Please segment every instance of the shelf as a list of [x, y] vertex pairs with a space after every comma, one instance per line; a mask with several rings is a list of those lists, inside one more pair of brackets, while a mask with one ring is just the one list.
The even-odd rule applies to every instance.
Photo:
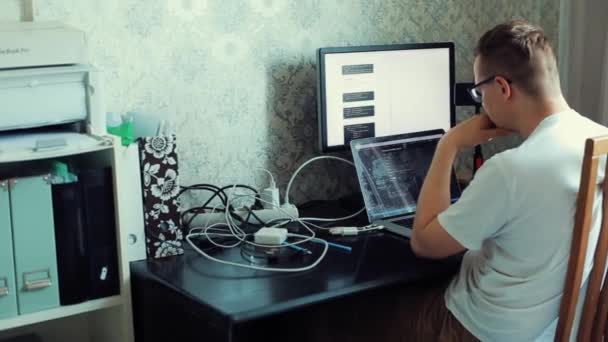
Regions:
[[[0, 135], [0, 146], [6, 149], [0, 148], [0, 163], [11, 163], [35, 160], [48, 159], [112, 149], [114, 142], [113, 137], [99, 137], [91, 135], [71, 133], [66, 138], [68, 145], [58, 148], [38, 151], [34, 151], [31, 146], [36, 138], [28, 138], [27, 135], [10, 135], [4, 136]], [[45, 139], [50, 139], [63, 136], [60, 134], [48, 134]], [[15, 145], [7, 147], [8, 144]]]
[[4, 319], [0, 319], [0, 331], [2, 331], [28, 325], [47, 321], [94, 311], [121, 305], [122, 303], [122, 297], [119, 295], [115, 296], [93, 300], [78, 304], [66, 306], [62, 306], [55, 308], [30, 314], [16, 316], [12, 318]]

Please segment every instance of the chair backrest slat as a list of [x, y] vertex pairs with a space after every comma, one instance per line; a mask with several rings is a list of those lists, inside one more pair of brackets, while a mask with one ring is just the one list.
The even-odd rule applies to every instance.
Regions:
[[581, 284], [590, 227], [591, 211], [594, 192], [594, 186], [591, 186], [591, 177], [592, 173], [597, 173], [597, 160], [593, 158], [592, 152], [593, 148], [593, 141], [587, 140], [579, 190], [576, 203], [576, 207], [575, 222], [572, 239], [567, 273], [563, 296], [561, 303], [557, 330], [555, 340], [561, 342], [569, 341], [570, 335], [576, 312], [576, 306]]
[[[591, 339], [593, 341], [601, 341], [605, 335], [605, 331], [608, 326], [607, 324], [608, 316], [608, 286], [603, 286], [599, 296], [599, 301], [593, 324]], [[602, 207], [602, 226], [601, 228], [602, 236], [600, 236], [601, 242], [608, 238], [604, 236], [604, 234], [608, 235], [608, 227], [608, 219], [606, 213], [608, 213], [608, 200], [603, 200]], [[608, 199], [608, 181], [603, 181], [603, 198]], [[608, 272], [604, 277], [604, 284], [608, 284], [606, 282], [608, 278]], [[608, 161], [606, 164], [605, 175], [608, 175]], [[606, 261], [606, 251], [603, 255], [604, 260]]]
[[[587, 251], [597, 184], [598, 166], [602, 157], [608, 154], [608, 136], [588, 139], [586, 143], [579, 190], [576, 203], [576, 210], [570, 254], [563, 295], [561, 303], [555, 341], [564, 342], [569, 341], [576, 313], [577, 302], [580, 292]], [[608, 229], [604, 229], [608, 223], [608, 219], [604, 220], [608, 211], [608, 201], [603, 201], [602, 210], [602, 227], [597, 245], [595, 248], [593, 268], [589, 278], [583, 311], [579, 326], [578, 341], [589, 341], [593, 335], [594, 340], [602, 340], [608, 307], [608, 294], [601, 289], [608, 251]], [[608, 194], [608, 182], [604, 181], [602, 185], [603, 194]], [[600, 327], [596, 324], [601, 322]]]
[[[601, 336], [596, 336], [591, 340], [592, 330], [595, 326], [596, 322], [601, 314], [598, 307], [606, 265], [608, 249], [608, 229], [605, 229], [608, 222], [605, 218], [606, 209], [608, 204], [608, 201], [602, 201], [602, 221], [601, 228], [594, 256], [593, 268], [590, 275], [579, 330], [577, 340], [582, 341], [587, 341], [592, 340], [597, 341], [601, 341]], [[606, 196], [608, 186], [608, 182], [604, 181], [602, 185], [602, 195]], [[596, 156], [595, 158], [598, 163], [600, 156]], [[595, 183], [596, 179], [591, 179], [591, 183]], [[590, 207], [593, 207], [593, 203], [591, 203]]]

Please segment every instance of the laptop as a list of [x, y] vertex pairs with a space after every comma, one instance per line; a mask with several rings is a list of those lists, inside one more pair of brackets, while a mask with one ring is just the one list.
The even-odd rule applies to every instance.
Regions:
[[[383, 225], [386, 230], [405, 237], [410, 237], [418, 199], [424, 180], [429, 168], [438, 142], [444, 133], [442, 129], [404, 134], [379, 137], [374, 137], [352, 140], [350, 144], [362, 195], [370, 224]], [[451, 173], [451, 199], [453, 204], [460, 196], [460, 191], [453, 167]]]

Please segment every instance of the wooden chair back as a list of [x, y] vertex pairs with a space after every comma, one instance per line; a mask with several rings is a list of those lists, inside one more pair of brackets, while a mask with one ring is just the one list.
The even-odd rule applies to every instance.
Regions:
[[[577, 303], [581, 288], [584, 267], [591, 227], [593, 203], [596, 191], [598, 171], [600, 160], [608, 154], [608, 135], [603, 137], [591, 138], [586, 141], [579, 192], [577, 198], [575, 220], [570, 256], [555, 338], [555, 341], [562, 342], [569, 341], [575, 318]], [[601, 288], [607, 261], [608, 243], [608, 220], [606, 214], [608, 210], [608, 200], [603, 200], [601, 229], [595, 251], [592, 271], [589, 276], [586, 294], [577, 337], [576, 341], [603, 341], [604, 336], [608, 336], [607, 328], [608, 310], [608, 286]], [[601, 187], [604, 199], [608, 199], [608, 181], [604, 180]]]

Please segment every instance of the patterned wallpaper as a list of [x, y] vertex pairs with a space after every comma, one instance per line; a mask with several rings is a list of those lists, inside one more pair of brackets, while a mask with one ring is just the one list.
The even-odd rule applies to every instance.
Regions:
[[[91, 62], [104, 71], [106, 82], [106, 104], [109, 111], [122, 113], [132, 111], [161, 115], [174, 121], [177, 129], [180, 158], [181, 183], [186, 184], [205, 182], [222, 185], [236, 182], [263, 185], [268, 177], [253, 168], [262, 166], [273, 172], [282, 191], [294, 170], [302, 163], [317, 154], [316, 91], [315, 51], [318, 47], [442, 41], [454, 41], [456, 45], [457, 82], [472, 80], [472, 50], [479, 35], [495, 24], [513, 18], [526, 18], [544, 26], [556, 42], [560, 0], [208, 0], [36, 0], [34, 12], [35, 20], [59, 20], [84, 29], [89, 36]], [[295, 182], [291, 197], [297, 202], [312, 199], [334, 198], [357, 189], [355, 174], [350, 166], [332, 161], [321, 161], [304, 170]], [[490, 154], [516, 144], [517, 139], [502, 140], [486, 148]], [[467, 177], [470, 160], [466, 153], [458, 162], [458, 174]], [[470, 112], [458, 112], [459, 119], [468, 116]]]

